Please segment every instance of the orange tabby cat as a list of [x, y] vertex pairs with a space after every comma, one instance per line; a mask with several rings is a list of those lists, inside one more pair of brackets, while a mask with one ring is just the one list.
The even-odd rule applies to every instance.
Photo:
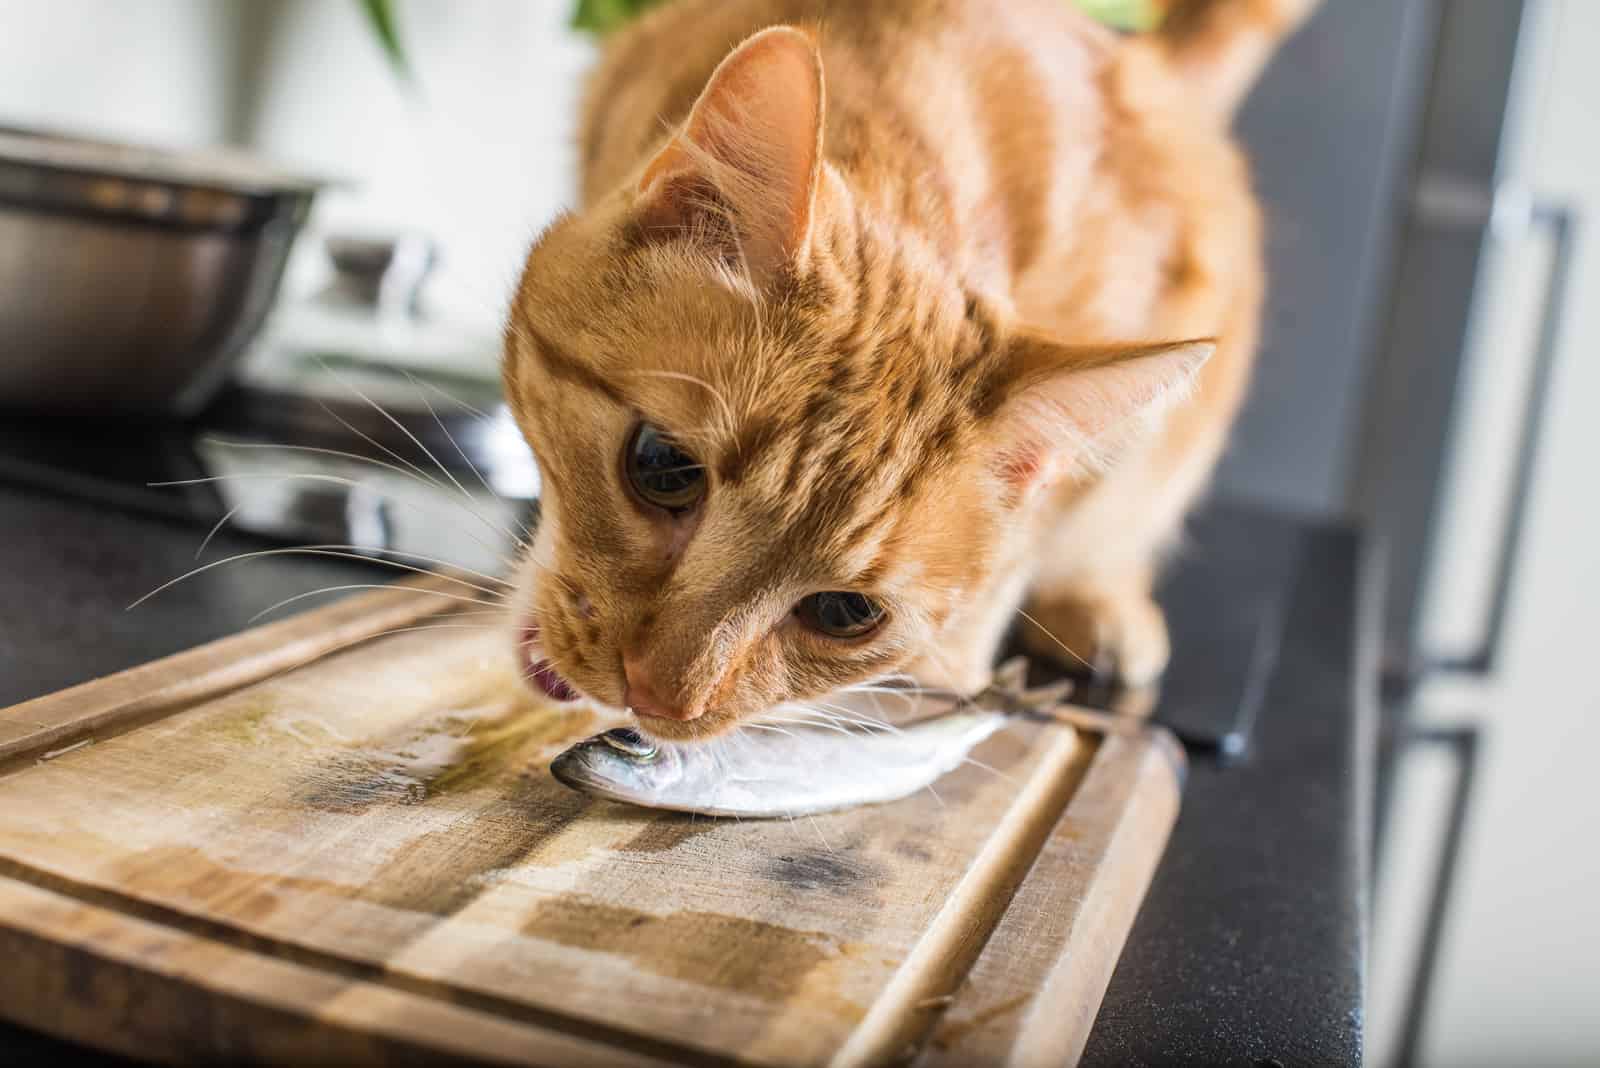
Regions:
[[1155, 566], [1214, 465], [1246, 385], [1261, 299], [1260, 227], [1244, 161], [1226, 133], [1230, 115], [1270, 51], [1315, 0], [1190, 0], [1176, 4], [1161, 33], [1122, 39], [1057, 0], [677, 0], [643, 18], [612, 41], [591, 85], [582, 132], [583, 210], [556, 221], [532, 248], [509, 319], [505, 376], [509, 399], [544, 473], [543, 520], [526, 560], [518, 603], [529, 678], [549, 694], [631, 708], [651, 734], [674, 739], [708, 738], [768, 709], [897, 672], [966, 691], [979, 687], [1024, 597], [1038, 649], [1113, 665], [1132, 684], [1156, 678], [1168, 658], [1167, 630], [1150, 593]]

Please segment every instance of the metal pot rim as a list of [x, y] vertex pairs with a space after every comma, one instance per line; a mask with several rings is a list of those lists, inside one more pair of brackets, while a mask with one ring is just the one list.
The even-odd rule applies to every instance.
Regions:
[[0, 125], [0, 165], [189, 187], [245, 195], [310, 194], [338, 182], [288, 172], [247, 153], [230, 149], [174, 150], [73, 134]]

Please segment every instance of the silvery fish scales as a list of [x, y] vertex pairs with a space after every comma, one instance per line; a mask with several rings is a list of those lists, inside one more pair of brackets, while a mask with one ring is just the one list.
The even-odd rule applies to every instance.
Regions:
[[798, 727], [792, 730], [745, 731], [714, 742], [683, 746], [652, 742], [628, 727], [611, 730], [574, 746], [555, 760], [551, 769], [556, 778], [577, 791], [637, 805], [720, 816], [754, 818], [803, 815], [899, 799], [924, 788], [965, 761], [969, 752], [1016, 715], [1051, 714], [1070, 689], [1068, 682], [1032, 690], [1025, 689], [1026, 661], [1017, 657], [998, 668], [990, 686], [972, 698], [924, 690], [906, 699], [916, 704], [934, 703], [952, 710], [897, 727], [851, 732]]
[[552, 773], [567, 786], [585, 793], [643, 806], [719, 816], [758, 818], [804, 815], [899, 799], [924, 788], [962, 763], [972, 748], [1005, 724], [1003, 712], [976, 711], [946, 714], [894, 731], [854, 732], [802, 729], [786, 732], [744, 732], [716, 742], [684, 746], [652, 743], [626, 727], [607, 732], [571, 747], [552, 764]]

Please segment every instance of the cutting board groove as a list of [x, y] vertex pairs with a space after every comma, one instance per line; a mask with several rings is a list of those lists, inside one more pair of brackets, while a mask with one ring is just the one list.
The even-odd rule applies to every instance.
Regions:
[[0, 1015], [64, 1036], [160, 1060], [219, 1058], [262, 1062], [429, 1063], [799, 1065], [1037, 1063], [1040, 1051], [1076, 1057], [1177, 808], [1181, 758], [1158, 731], [1097, 739], [1058, 725], [1019, 723], [997, 734], [936, 789], [892, 804], [793, 821], [717, 821], [637, 810], [572, 794], [548, 776], [548, 761], [568, 743], [606, 725], [594, 712], [538, 704], [519, 684], [502, 627], [411, 633], [417, 620], [449, 619], [457, 603], [402, 588], [350, 600], [0, 712], [0, 932]]
[[711, 1065], [736, 1064], [732, 1060], [716, 1057], [690, 1048], [652, 1041], [621, 1029], [608, 1029], [592, 1022], [582, 1023], [515, 1000], [393, 972], [374, 964], [255, 934], [237, 927], [101, 888], [74, 882], [0, 857], [0, 877], [9, 878], [109, 913], [142, 921], [232, 949], [302, 966], [318, 973], [358, 983], [374, 984], [504, 1019], [521, 1021], [558, 1031], [582, 1031], [585, 1038], [671, 1060]]
[[40, 758], [63, 754], [71, 747], [108, 738], [179, 711], [205, 699], [216, 697], [388, 632], [460, 607], [460, 602], [433, 594], [454, 591], [456, 581], [444, 575], [397, 582], [389, 589], [331, 605], [200, 646], [154, 662], [13, 706], [0, 721], [0, 776]]

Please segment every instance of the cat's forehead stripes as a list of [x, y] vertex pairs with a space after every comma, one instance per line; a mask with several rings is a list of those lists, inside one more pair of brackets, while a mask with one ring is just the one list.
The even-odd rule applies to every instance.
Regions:
[[854, 235], [829, 234], [826, 253], [813, 264], [812, 280], [827, 279], [826, 283], [800, 287], [831, 314], [815, 314], [805, 326], [811, 336], [810, 355], [791, 368], [797, 385], [753, 394], [775, 393], [789, 402], [741, 412], [731, 441], [713, 465], [721, 484], [742, 497], [740, 505], [765, 517], [760, 529], [790, 536], [775, 552], [807, 551], [827, 555], [837, 572], [857, 586], [872, 587], [889, 569], [898, 530], [919, 498], [959, 461], [973, 427], [993, 409], [998, 393], [997, 325], [986, 303], [960, 290], [931, 290], [902, 282], [909, 268], [897, 248], [857, 239], [867, 228], [857, 225]]
[[545, 336], [528, 327], [528, 347], [533, 357], [551, 377], [564, 384], [575, 386], [601, 395], [619, 405], [628, 403], [619, 386], [608, 378], [568, 352]]

